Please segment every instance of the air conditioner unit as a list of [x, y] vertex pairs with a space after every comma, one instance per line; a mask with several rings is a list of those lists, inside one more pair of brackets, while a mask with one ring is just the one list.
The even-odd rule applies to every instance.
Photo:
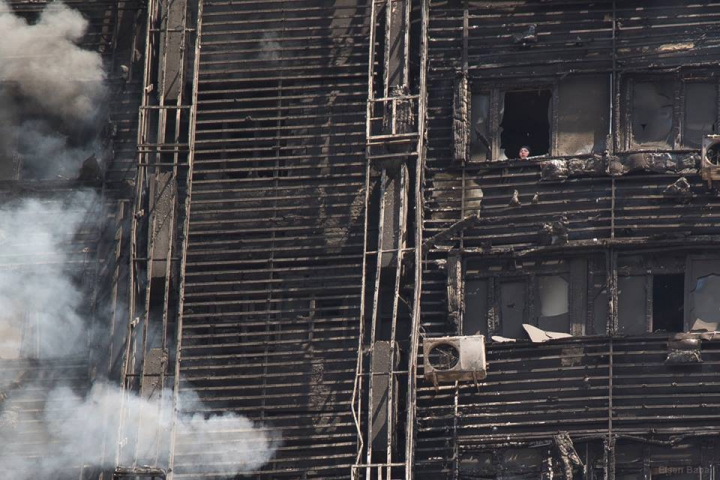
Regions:
[[485, 348], [485, 337], [481, 334], [471, 336], [463, 336], [432, 338], [426, 338], [423, 343], [424, 373], [425, 379], [432, 380], [435, 384], [439, 381], [476, 380], [485, 378], [487, 374]]
[[707, 181], [709, 188], [712, 187], [712, 182], [720, 180], [720, 135], [707, 135], [703, 137], [702, 148], [701, 173], [702, 178]]

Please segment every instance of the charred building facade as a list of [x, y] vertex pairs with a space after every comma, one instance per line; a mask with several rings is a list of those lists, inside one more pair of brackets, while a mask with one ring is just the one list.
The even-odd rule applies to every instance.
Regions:
[[545, 478], [714, 480], [720, 460], [720, 341], [720, 192], [720, 4], [705, 0], [265, 0], [32, 0], [0, 0], [0, 71], [0, 466], [13, 479], [411, 479]]

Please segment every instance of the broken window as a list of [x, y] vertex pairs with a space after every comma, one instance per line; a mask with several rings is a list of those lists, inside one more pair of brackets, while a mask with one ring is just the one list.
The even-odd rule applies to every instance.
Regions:
[[720, 285], [720, 261], [717, 257], [701, 256], [691, 256], [688, 262], [686, 286], [687, 292], [685, 314], [685, 323], [689, 326], [693, 325], [697, 319], [707, 323], [720, 322]]
[[538, 276], [538, 291], [540, 303], [540, 309], [537, 326], [543, 330], [555, 332], [570, 332], [569, 320], [569, 281], [563, 276], [558, 275], [548, 276]]
[[720, 300], [717, 293], [720, 292], [720, 275], [712, 274], [698, 278], [691, 293], [694, 306], [693, 315], [693, 320], [698, 319], [708, 323], [720, 322]]
[[638, 146], [660, 148], [672, 148], [673, 144], [672, 134], [673, 128], [674, 80], [659, 79], [652, 81], [639, 81], [634, 83], [632, 89], [631, 113], [632, 121], [632, 140], [634, 145]]
[[463, 327], [462, 331], [463, 335], [479, 335], [477, 334], [487, 335], [488, 331], [487, 317], [488, 303], [488, 281], [484, 279], [475, 279], [466, 281], [465, 286], [465, 310], [463, 318]]
[[661, 331], [668, 332], [680, 332], [684, 330], [683, 326], [684, 322], [683, 318], [684, 306], [684, 275], [679, 274], [675, 275], [653, 275], [653, 323], [652, 330], [655, 332]]
[[622, 335], [639, 335], [647, 332], [646, 307], [647, 302], [646, 289], [646, 276], [620, 276], [618, 279], [618, 333]]
[[606, 76], [569, 76], [565, 79], [560, 81], [558, 87], [558, 105], [557, 154], [563, 156], [600, 153], [606, 149], [607, 138], [609, 130], [610, 94], [610, 79]]
[[490, 95], [486, 94], [473, 94], [471, 101], [471, 134], [470, 161], [485, 161], [491, 158], [492, 139], [491, 139], [489, 122], [490, 120]]
[[717, 84], [714, 82], [693, 82], [685, 84], [685, 96], [683, 134], [683, 145], [687, 147], [700, 148], [702, 144], [702, 139], [704, 135], [717, 134]]
[[546, 155], [550, 150], [550, 101], [552, 94], [551, 89], [539, 89], [537, 90], [507, 91], [504, 95], [500, 140], [501, 158], [518, 158], [518, 152], [522, 146], [528, 146], [531, 156]]

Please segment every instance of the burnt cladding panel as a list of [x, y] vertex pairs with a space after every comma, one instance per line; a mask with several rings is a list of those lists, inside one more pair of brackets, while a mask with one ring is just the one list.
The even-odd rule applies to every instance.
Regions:
[[[347, 478], [355, 458], [357, 437], [350, 406], [355, 375], [363, 247], [365, 161], [364, 156], [369, 4], [361, 1], [297, 1], [281, 2], [204, 2], [202, 21], [195, 162], [186, 273], [181, 389], [195, 388], [211, 413], [231, 411], [247, 415], [271, 432], [279, 432], [283, 442], [258, 477]], [[174, 473], [184, 478], [218, 471], [216, 466], [197, 467], [193, 450], [180, 448]]]
[[[492, 78], [551, 74], [570, 71], [576, 72], [610, 68], [612, 56], [612, 2], [497, 2], [470, 2], [468, 12], [468, 61], [471, 78]], [[462, 43], [461, 34], [464, 13], [460, 2], [432, 1], [430, 7], [430, 34], [429, 55], [430, 65], [441, 71], [459, 66]], [[433, 92], [429, 83], [428, 90]]]

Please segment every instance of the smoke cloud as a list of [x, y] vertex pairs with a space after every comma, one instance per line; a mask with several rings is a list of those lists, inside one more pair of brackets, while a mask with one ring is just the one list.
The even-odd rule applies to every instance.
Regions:
[[0, 0], [0, 30], [3, 36], [0, 46], [0, 113], [1, 148], [5, 155], [22, 159], [26, 177], [49, 178], [57, 176], [75, 178], [82, 161], [98, 151], [98, 119], [102, 117], [104, 101], [107, 95], [106, 78], [101, 54], [82, 49], [78, 45], [89, 25], [81, 14], [59, 2], [50, 3], [33, 25], [15, 15], [6, 0]]
[[[82, 465], [105, 469], [157, 464], [165, 468], [173, 425], [177, 440], [176, 451], [215, 477], [228, 477], [258, 469], [273, 456], [278, 439], [245, 417], [236, 414], [208, 415], [196, 394], [184, 392], [178, 400], [179, 412], [173, 421], [172, 391], [157, 392], [150, 398], [142, 398], [102, 379], [89, 386], [87, 360], [94, 346], [89, 344], [91, 300], [87, 287], [95, 269], [92, 247], [103, 217], [102, 200], [94, 191], [78, 191], [50, 197], [5, 201], [0, 208], [0, 461], [5, 477], [17, 480], [78, 478], [77, 471]], [[59, 2], [50, 3], [33, 24], [15, 15], [6, 0], [0, 0], [0, 134], [0, 158], [22, 158], [24, 178], [75, 178], [84, 159], [97, 152], [107, 91], [101, 55], [78, 47], [88, 25], [82, 15]]]
[[63, 199], [46, 200], [24, 199], [4, 204], [0, 209], [0, 358], [50, 358], [83, 353], [87, 346], [83, 340], [86, 325], [81, 313], [83, 305], [83, 294], [75, 277], [87, 256], [83, 246], [73, 245], [73, 239], [80, 231], [92, 207], [98, 200], [94, 192], [78, 191]]
[[[57, 472], [68, 471], [82, 464], [111, 469], [118, 463], [123, 466], [162, 464], [169, 450], [173, 391], [156, 392], [149, 400], [123, 390], [107, 381], [99, 381], [90, 387], [82, 380], [71, 383], [54, 369], [59, 359], [76, 358], [81, 364], [88, 353], [88, 296], [82, 289], [76, 272], [92, 261], [79, 237], [98, 227], [91, 225], [99, 215], [95, 209], [100, 200], [93, 191], [79, 191], [61, 200], [23, 199], [0, 207], [0, 362], [32, 360], [27, 368], [33, 372], [20, 379], [4, 378], [4, 372], [15, 371], [18, 367], [0, 369], [0, 465], [17, 480], [57, 478]], [[193, 463], [217, 476], [230, 478], [241, 473], [258, 469], [271, 458], [279, 440], [245, 417], [231, 413], [209, 416], [202, 414], [203, 402], [191, 391], [181, 395], [176, 423], [177, 452], [183, 453], [183, 440]]]
[[[57, 387], [48, 394], [44, 410], [36, 415], [22, 411], [21, 403], [31, 400], [32, 385], [14, 394], [0, 419], [0, 444], [3, 448], [0, 458], [5, 472], [10, 472], [14, 480], [23, 480], [56, 478], [59, 473], [79, 469], [79, 459], [86, 465], [107, 469], [115, 468], [115, 447], [121, 444], [120, 465], [131, 466], [135, 457], [137, 465], [151, 465], [169, 451], [169, 434], [172, 428], [171, 405], [172, 392], [166, 391], [152, 399], [142, 399], [134, 395], [129, 396], [118, 387], [105, 383], [96, 383], [85, 397], [81, 396], [66, 386]], [[228, 478], [258, 469], [270, 459], [277, 442], [269, 433], [257, 429], [253, 422], [242, 416], [230, 414], [206, 418], [203, 414], [189, 414], [179, 413], [176, 420], [176, 434], [179, 438], [193, 441], [192, 450], [184, 453], [192, 456], [192, 463], [211, 475]], [[28, 458], [12, 447], [19, 437], [31, 436], [34, 443], [32, 455]], [[191, 394], [181, 398], [184, 406], [198, 402]], [[123, 408], [127, 410], [127, 418], [120, 428], [118, 421]]]

